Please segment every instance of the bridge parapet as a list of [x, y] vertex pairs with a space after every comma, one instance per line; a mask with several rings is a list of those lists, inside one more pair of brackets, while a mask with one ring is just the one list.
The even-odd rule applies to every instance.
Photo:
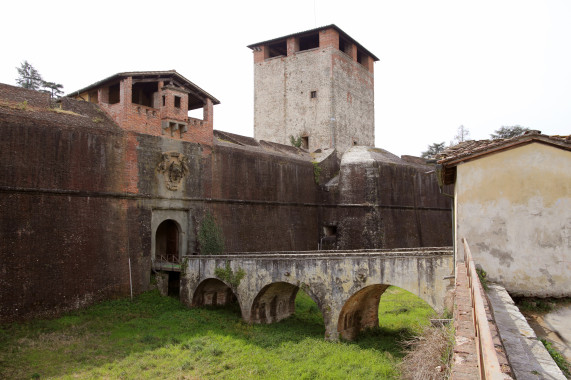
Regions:
[[184, 256], [181, 279], [181, 300], [189, 306], [224, 304], [236, 298], [239, 303], [243, 319], [252, 323], [272, 323], [287, 317], [295, 311], [295, 296], [300, 288], [307, 292], [317, 304], [323, 314], [327, 339], [354, 338], [361, 329], [378, 325], [378, 303], [382, 294], [389, 285], [395, 285], [409, 291], [423, 299], [438, 312], [443, 311], [446, 292], [452, 284], [447, 279], [453, 272], [453, 260], [451, 247], [379, 250], [246, 253], [211, 256]]

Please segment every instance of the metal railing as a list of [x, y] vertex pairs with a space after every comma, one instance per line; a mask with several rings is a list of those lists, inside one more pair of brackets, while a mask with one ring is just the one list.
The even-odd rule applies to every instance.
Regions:
[[483, 300], [480, 290], [480, 283], [470, 249], [467, 240], [463, 237], [464, 252], [464, 256], [470, 290], [472, 307], [473, 323], [475, 331], [475, 339], [479, 365], [480, 379], [504, 379], [494, 345], [487, 318]]
[[156, 261], [163, 262], [173, 263], [176, 264], [180, 264], [180, 261], [178, 255], [162, 255], [157, 257]]

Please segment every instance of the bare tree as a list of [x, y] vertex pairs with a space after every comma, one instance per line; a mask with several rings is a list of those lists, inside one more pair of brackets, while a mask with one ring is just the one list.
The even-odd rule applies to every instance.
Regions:
[[465, 126], [461, 125], [457, 128], [457, 133], [454, 137], [454, 142], [455, 144], [467, 141], [470, 135], [470, 132]]

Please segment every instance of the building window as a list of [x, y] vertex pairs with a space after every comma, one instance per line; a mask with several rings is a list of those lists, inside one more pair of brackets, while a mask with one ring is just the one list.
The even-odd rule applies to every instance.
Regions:
[[309, 50], [311, 49], [318, 48], [319, 46], [319, 34], [317, 33], [313, 33], [313, 34], [302, 36], [299, 39], [299, 51]]
[[311, 91], [310, 94], [310, 98], [312, 99], [317, 98], [317, 91]]
[[266, 46], [269, 51], [268, 58], [272, 58], [282, 56], [286, 56], [287, 54], [287, 42], [285, 41], [280, 41]]
[[116, 85], [111, 85], [108, 89], [108, 98], [109, 104], [115, 104], [120, 102], [120, 85], [118, 84], [114, 84]]
[[300, 139], [302, 139], [302, 143], [301, 147], [305, 149], [309, 149], [309, 138], [308, 136], [304, 136]]
[[162, 105], [163, 107], [166, 106], [166, 97], [164, 94], [162, 97]]
[[177, 96], [175, 96], [174, 99], [174, 106], [177, 108], [181, 108], [181, 97]]

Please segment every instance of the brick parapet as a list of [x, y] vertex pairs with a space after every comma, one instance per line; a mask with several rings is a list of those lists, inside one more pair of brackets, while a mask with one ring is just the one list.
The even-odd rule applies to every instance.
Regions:
[[299, 51], [300, 47], [299, 42], [299, 37], [291, 37], [287, 39], [287, 56], [290, 56]]
[[331, 29], [327, 29], [320, 31], [319, 36], [319, 47], [322, 48], [329, 47], [333, 47], [337, 49], [339, 49], [339, 32], [332, 28]]

